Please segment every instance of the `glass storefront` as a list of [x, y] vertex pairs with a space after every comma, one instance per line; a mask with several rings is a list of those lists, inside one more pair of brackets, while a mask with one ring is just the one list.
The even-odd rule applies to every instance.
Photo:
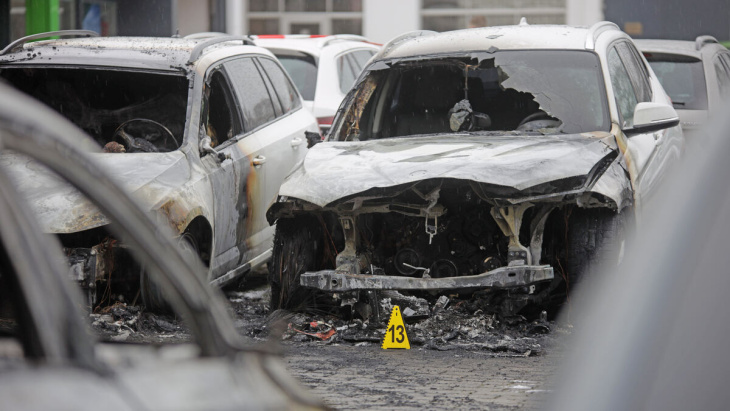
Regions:
[[248, 0], [246, 15], [249, 34], [321, 34], [325, 35], [334, 34], [362, 34], [362, 0]]
[[[80, 29], [87, 29], [95, 31], [105, 36], [117, 35], [117, 0], [59, 0], [58, 16], [59, 20], [59, 30]], [[26, 0], [12, 0], [10, 13], [11, 41], [27, 35], [26, 18]]]

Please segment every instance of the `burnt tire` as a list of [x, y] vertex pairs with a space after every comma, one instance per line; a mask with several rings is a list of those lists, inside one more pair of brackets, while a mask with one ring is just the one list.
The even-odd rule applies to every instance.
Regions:
[[581, 209], [577, 208], [572, 211], [568, 222], [567, 243], [567, 259], [566, 264], [568, 284], [569, 289], [588, 279], [601, 270], [602, 267], [609, 265], [617, 266], [622, 258], [625, 246], [626, 234], [631, 214], [631, 209], [624, 209], [620, 214], [608, 209]]
[[[167, 313], [171, 311], [171, 307], [164, 298], [162, 291], [158, 285], [152, 281], [144, 268], [142, 268], [140, 274], [140, 295], [143, 303], [148, 310], [155, 312]], [[184, 233], [178, 240], [177, 244], [182, 255], [185, 259], [194, 257], [198, 259], [199, 249], [195, 237], [189, 233]]]
[[269, 274], [268, 278], [271, 289], [271, 310], [283, 309], [292, 310], [304, 310], [315, 302], [316, 296], [313, 290], [303, 288], [299, 284], [301, 273], [314, 269], [321, 250], [322, 230], [320, 224], [314, 217], [303, 217], [282, 219], [278, 220], [275, 234], [272, 259], [269, 265]]

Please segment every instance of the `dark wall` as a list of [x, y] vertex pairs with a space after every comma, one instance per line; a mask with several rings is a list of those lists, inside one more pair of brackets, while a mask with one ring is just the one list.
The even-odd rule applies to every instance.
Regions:
[[11, 33], [10, 26], [10, 0], [0, 0], [0, 49], [1, 49], [8, 45], [10, 41]]
[[153, 36], [168, 37], [174, 34], [173, 21], [174, 18], [172, 0], [124, 0], [118, 2], [118, 18], [117, 23], [118, 35], [123, 36]]
[[641, 22], [643, 29], [642, 34], [634, 34], [626, 30], [633, 38], [654, 38], [661, 39], [694, 40], [697, 36], [709, 34], [721, 41], [730, 40], [730, 0], [604, 0], [604, 12], [606, 20], [614, 22], [624, 29], [627, 22]]

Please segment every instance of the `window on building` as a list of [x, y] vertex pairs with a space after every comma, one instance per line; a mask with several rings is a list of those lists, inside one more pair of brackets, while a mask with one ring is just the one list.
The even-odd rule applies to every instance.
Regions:
[[325, 0], [285, 0], [285, 11], [290, 12], [323, 12], [327, 11], [326, 2]]
[[477, 27], [511, 25], [518, 24], [522, 17], [526, 17], [529, 24], [566, 24], [566, 0], [446, 0], [422, 0], [422, 26], [423, 30], [446, 31]]
[[362, 19], [332, 19], [332, 30], [331, 34], [362, 34]]

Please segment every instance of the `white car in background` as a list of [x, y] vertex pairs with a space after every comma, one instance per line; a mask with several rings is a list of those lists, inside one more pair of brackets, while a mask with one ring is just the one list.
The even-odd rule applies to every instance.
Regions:
[[368, 60], [380, 50], [380, 45], [370, 42], [366, 38], [355, 35], [260, 35], [252, 37], [257, 45], [269, 49], [280, 61], [287, 71], [302, 95], [305, 107], [309, 108], [316, 117], [323, 132], [327, 131], [341, 102], [354, 83]]
[[730, 51], [711, 36], [698, 36], [695, 41], [663, 40], [635, 40], [636, 43], [657, 76], [663, 87], [672, 100], [673, 105], [679, 116], [684, 133], [690, 142], [694, 140], [707, 120], [709, 115], [723, 106], [722, 101], [730, 96]]

